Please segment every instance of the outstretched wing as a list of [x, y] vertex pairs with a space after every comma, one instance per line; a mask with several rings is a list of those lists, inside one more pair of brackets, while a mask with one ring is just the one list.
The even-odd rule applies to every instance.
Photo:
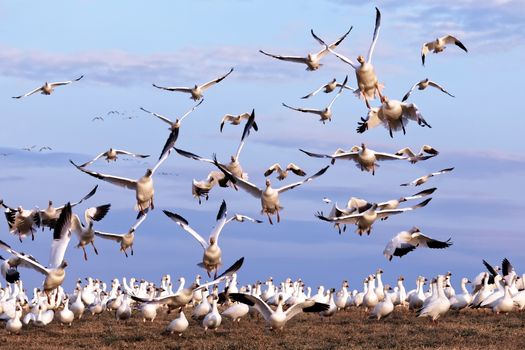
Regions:
[[21, 260], [21, 264], [19, 264], [25, 267], [31, 268], [42, 274], [47, 275], [50, 271], [42, 265], [31, 256], [23, 253], [20, 253], [14, 250], [6, 243], [0, 240], [0, 248], [1, 248], [14, 255]]
[[303, 184], [309, 182], [318, 177], [324, 174], [326, 171], [330, 166], [329, 165], [323, 168], [313, 175], [301, 181], [287, 185], [284, 186], [277, 189], [278, 193], [283, 193], [294, 188]]
[[280, 60], [293, 62], [300, 63], [306, 63], [307, 61], [308, 60], [304, 57], [298, 56], [285, 56], [272, 54], [262, 51], [264, 50], [259, 50], [259, 52], [271, 57], [275, 58]]
[[265, 320], [269, 320], [274, 311], [260, 298], [258, 296], [242, 293], [229, 293], [229, 297], [233, 300], [253, 307], [262, 315]]
[[103, 180], [112, 184], [116, 185], [130, 189], [136, 189], [137, 182], [134, 180], [126, 178], [109, 175], [104, 174], [88, 170], [81, 167], [77, 165], [70, 159], [70, 163], [74, 165], [77, 169], [89, 175], [99, 179]]
[[66, 250], [71, 239], [72, 225], [72, 208], [68, 202], [64, 207], [59, 216], [55, 225], [53, 235], [53, 240], [51, 244], [50, 262], [49, 263], [50, 268], [55, 268], [59, 266], [63, 262]]
[[201, 85], [200, 86], [201, 90], [204, 90], [218, 83], [224, 79], [233, 72], [234, 68], [232, 67], [229, 72], [222, 76], [218, 78], [205, 83]]
[[186, 219], [179, 215], [166, 210], [163, 210], [166, 216], [167, 216], [176, 223], [182, 228], [189, 233], [200, 243], [203, 248], [203, 249], [207, 249], [208, 245], [208, 244], [201, 235], [198, 234], [194, 229], [190, 227], [188, 222]]
[[377, 42], [379, 31], [380, 30], [381, 14], [377, 7], [376, 8], [376, 14], [375, 27], [373, 35], [373, 39], [367, 55], [367, 59], [366, 61], [367, 63], [371, 63], [374, 49]]

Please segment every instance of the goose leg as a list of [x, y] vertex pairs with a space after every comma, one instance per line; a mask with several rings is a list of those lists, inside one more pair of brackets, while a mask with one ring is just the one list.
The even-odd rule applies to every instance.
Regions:
[[89, 260], [87, 258], [87, 254], [84, 246], [82, 246], [83, 251], [84, 255], [84, 256], [85, 261]]
[[127, 259], [128, 257], [128, 255], [125, 249], [124, 251], [123, 251], [126, 257]]
[[131, 255], [133, 255], [134, 254], [133, 247], [132, 245], [131, 247]]
[[278, 224], [280, 221], [280, 217], [279, 210], [277, 210], [277, 220]]
[[93, 241], [91, 241], [91, 244], [93, 247], [95, 254], [98, 255], [98, 251], [95, 246]]
[[267, 211], [267, 214], [269, 221], [270, 224], [273, 225], [273, 223], [270, 215]]

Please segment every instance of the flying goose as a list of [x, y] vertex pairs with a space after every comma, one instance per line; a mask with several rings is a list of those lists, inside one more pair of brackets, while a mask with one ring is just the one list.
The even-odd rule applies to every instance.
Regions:
[[444, 45], [450, 44], [454, 44], [456, 45], [466, 52], [468, 52], [467, 48], [457, 39], [451, 35], [446, 35], [435, 40], [424, 44], [421, 51], [422, 65], [425, 66], [425, 58], [427, 53], [430, 52], [438, 53], [443, 51], [447, 47]]
[[45, 267], [32, 257], [14, 250], [7, 244], [0, 240], [0, 247], [23, 261], [20, 266], [31, 268], [44, 275], [45, 279], [43, 284], [43, 288], [49, 299], [51, 292], [60, 286], [63, 282], [65, 278], [65, 268], [68, 263], [64, 260], [64, 256], [71, 237], [72, 212], [69, 203], [63, 209], [57, 222], [53, 234], [53, 240], [51, 244], [51, 250], [49, 267]]
[[404, 135], [406, 132], [405, 126], [408, 124], [409, 120], [413, 120], [423, 127], [431, 127], [422, 116], [418, 108], [415, 104], [408, 104], [383, 96], [381, 100], [382, 102], [381, 106], [379, 107], [370, 108], [366, 118], [361, 118], [361, 119], [356, 130], [359, 133], [363, 133], [367, 130], [375, 127], [379, 125], [382, 125], [389, 130], [390, 137], [393, 137], [393, 131], [397, 131], [402, 130]]
[[78, 215], [74, 214], [72, 220], [71, 230], [77, 234], [79, 241], [77, 248], [83, 248], [84, 258], [87, 262], [87, 254], [85, 248], [86, 245], [91, 244], [93, 247], [94, 251], [98, 256], [98, 252], [94, 244], [95, 234], [93, 227], [94, 221], [99, 221], [103, 219], [110, 209], [111, 204], [107, 204], [96, 207], [92, 207], [87, 209], [84, 214], [84, 218], [86, 225], [82, 223]]
[[363, 97], [368, 108], [371, 108], [368, 99], [376, 99], [376, 94], [382, 99], [381, 90], [383, 86], [378, 81], [372, 62], [372, 57], [377, 40], [380, 28], [381, 14], [376, 6], [376, 12], [375, 27], [371, 44], [366, 59], [361, 55], [357, 57], [357, 60], [360, 65], [356, 65], [352, 60], [334, 51], [332, 47], [326, 46], [325, 42], [316, 35], [312, 29], [311, 33], [314, 38], [329, 51], [338, 57], [339, 59], [348, 64], [355, 70], [358, 85], [358, 89], [353, 92], [358, 96]]
[[347, 75], [339, 91], [334, 97], [326, 108], [320, 110], [316, 109], [312, 109], [298, 108], [292, 107], [284, 103], [282, 103], [283, 106], [293, 110], [301, 112], [306, 113], [316, 114], [320, 116], [320, 120], [324, 125], [326, 121], [331, 121], [332, 113], [332, 112], [331, 108], [336, 99], [340, 96], [346, 83], [348, 79]]
[[[244, 120], [249, 120], [251, 114], [246, 112], [238, 115], [227, 114], [222, 118], [220, 126], [220, 132], [222, 132], [225, 123], [228, 122], [232, 125], [238, 125]], [[258, 132], [258, 127], [256, 123], [254, 121], [253, 126], [256, 132], [257, 130]]]
[[210, 278], [210, 272], [214, 271], [216, 278], [219, 267], [222, 265], [222, 252], [218, 242], [219, 236], [226, 224], [232, 221], [243, 221], [246, 219], [253, 222], [260, 223], [263, 221], [255, 220], [243, 215], [238, 214], [227, 220], [227, 209], [226, 202], [223, 200], [218, 212], [216, 219], [217, 222], [207, 241], [191, 227], [186, 219], [179, 215], [163, 209], [163, 212], [183, 229], [189, 233], [200, 243], [204, 250], [202, 261], [198, 265], [206, 270]]
[[314, 71], [318, 69], [323, 65], [320, 62], [320, 60], [329, 53], [329, 49], [332, 49], [338, 46], [346, 37], [349, 34], [353, 27], [349, 27], [351, 28], [342, 36], [338, 40], [331, 44], [329, 46], [323, 43], [321, 44], [326, 47], [316, 53], [308, 53], [306, 57], [298, 56], [288, 56], [276, 55], [268, 53], [260, 49], [259, 52], [263, 54], [280, 60], [298, 63], [306, 64], [307, 66], [306, 71]]
[[234, 68], [232, 67], [228, 73], [218, 78], [205, 83], [201, 85], [194, 84], [196, 85], [193, 88], [187, 87], [165, 87], [157, 86], [156, 84], [152, 84], [154, 87], [165, 90], [172, 91], [182, 92], [191, 94], [191, 98], [196, 101], [200, 100], [203, 96], [203, 92], [207, 89], [223, 80], [230, 74], [233, 72]]
[[321, 87], [305, 96], [301, 97], [301, 99], [306, 99], [312, 97], [322, 90], [325, 90], [322, 92], [326, 93], [330, 93], [333, 92], [337, 87], [342, 88], [350, 90], [353, 92], [355, 89], [349, 87], [344, 84], [338, 83], [335, 77], [334, 79], [326, 84], [322, 85]]
[[403, 155], [407, 156], [409, 161], [413, 164], [417, 163], [419, 161], [426, 160], [430, 158], [434, 157], [439, 154], [439, 151], [429, 145], [423, 145], [420, 150], [417, 154], [412, 151], [410, 147], [406, 147], [396, 152], [396, 155]]
[[38, 209], [27, 210], [20, 206], [16, 209], [11, 208], [4, 205], [2, 200], [2, 206], [6, 207], [5, 214], [7, 220], [10, 233], [17, 235], [20, 241], [24, 238], [30, 233], [33, 241], [34, 239], [34, 232], [39, 228], [41, 224], [40, 219], [40, 214]]
[[240, 293], [230, 293], [230, 298], [235, 301], [243, 303], [253, 307], [256, 310], [262, 315], [270, 329], [277, 330], [282, 330], [287, 322], [295, 316], [302, 312], [313, 312], [317, 313], [319, 312], [326, 311], [331, 307], [327, 304], [317, 302], [312, 299], [308, 299], [302, 302], [294, 304], [285, 311], [283, 311], [283, 306], [284, 298], [282, 294], [278, 294], [278, 302], [276, 310], [274, 310], [265, 302], [259, 297], [255, 295]]
[[446, 241], [441, 241], [433, 239], [421, 233], [419, 228], [414, 227], [409, 230], [401, 232], [390, 240], [383, 252], [384, 255], [390, 262], [394, 256], [402, 257], [418, 247], [426, 247], [434, 249], [441, 249], [450, 247], [452, 244], [450, 238]]
[[83, 75], [78, 78], [72, 81], [56, 82], [51, 83], [45, 82], [44, 85], [29, 92], [24, 95], [16, 96], [12, 98], [18, 99], [29, 96], [38, 92], [39, 92], [44, 95], [49, 95], [53, 92], [56, 87], [69, 84], [80, 80], [83, 78]]
[[[44, 210], [39, 210], [42, 230], [46, 227], [53, 229], [57, 219], [64, 208], [64, 206], [58, 207], [53, 207], [53, 201], [49, 200], [48, 203], [48, 207]], [[97, 184], [90, 192], [77, 202], [70, 203], [72, 208], [86, 200], [90, 198], [96, 193], [98, 186]]]
[[324, 154], [319, 154], [310, 152], [300, 149], [300, 151], [311, 157], [320, 158], [330, 158], [333, 165], [337, 159], [343, 159], [355, 161], [357, 167], [363, 171], [372, 172], [372, 175], [375, 175], [375, 169], [379, 166], [378, 161], [391, 160], [408, 160], [414, 163], [420, 160], [424, 160], [428, 158], [421, 155], [405, 156], [398, 152], [407, 152], [411, 149], [406, 148], [399, 151], [395, 154], [384, 153], [375, 151], [369, 148], [362, 142], [361, 146], [353, 146], [348, 152], [338, 148], [332, 155]]
[[131, 298], [135, 301], [145, 303], [149, 303], [162, 304], [168, 306], [169, 311], [170, 310], [183, 307], [191, 302], [194, 292], [200, 290], [209, 286], [217, 284], [225, 280], [242, 267], [244, 259], [243, 257], [238, 260], [229, 268], [214, 280], [200, 285], [193, 283], [188, 288], [183, 288], [175, 293], [174, 294], [151, 298], [143, 298], [130, 294]]
[[145, 155], [132, 153], [124, 150], [122, 150], [110, 148], [108, 151], [103, 152], [98, 155], [93, 159], [83, 164], [79, 165], [79, 167], [84, 168], [93, 163], [97, 160], [102, 157], [105, 157], [105, 159], [108, 163], [111, 161], [116, 161], [118, 157], [117, 156], [122, 154], [127, 155], [138, 158], [145, 158], [149, 157], [149, 155]]
[[143, 214], [145, 215], [140, 216], [133, 226], [132, 225], [127, 233], [123, 234], [117, 234], [104, 232], [96, 230], [94, 233], [97, 236], [104, 239], [112, 240], [120, 244], [120, 250], [124, 253], [126, 257], [128, 257], [127, 250], [130, 249], [131, 256], [134, 254], [133, 249], [133, 245], [135, 236], [135, 232], [140, 225], [146, 218], [147, 214]]
[[300, 176], [305, 176], [306, 174], [301, 168], [293, 163], [289, 163], [285, 169], [284, 171], [281, 167], [279, 163], [276, 163], [271, 166], [264, 172], [264, 176], [266, 177], [270, 176], [275, 170], [278, 174], [277, 179], [281, 181], [285, 179], [288, 175], [288, 171], [292, 171], [295, 175]]
[[324, 221], [343, 224], [351, 223], [357, 225], [356, 232], [360, 235], [366, 232], [368, 236], [371, 231], [373, 223], [378, 219], [392, 215], [399, 214], [417, 209], [426, 206], [432, 198], [430, 198], [413, 206], [403, 208], [378, 210], [378, 204], [373, 204], [370, 208], [360, 213], [345, 215], [337, 217], [330, 217], [324, 216], [323, 212], [318, 212], [315, 216]]
[[104, 174], [88, 170], [85, 169], [77, 165], [71, 160], [70, 161], [77, 169], [89, 175], [107, 182], [129, 189], [135, 190], [137, 202], [134, 209], [139, 211], [137, 218], [147, 212], [149, 208], [154, 209], [153, 196], [154, 198], [153, 177], [155, 172], [168, 157], [171, 150], [168, 150], [166, 153], [157, 163], [152, 169], [147, 169], [145, 175], [136, 180]]
[[453, 166], [452, 168], [448, 168], [440, 170], [441, 171], [431, 173], [427, 175], [422, 176], [408, 183], [401, 184], [400, 186], [411, 186], [411, 185], [415, 186], [419, 186], [425, 183], [432, 177], [443, 174], [449, 172], [451, 172], [454, 168]]
[[243, 189], [253, 196], [261, 200], [262, 214], [266, 214], [271, 225], [273, 223], [270, 215], [277, 214], [277, 222], [280, 222], [280, 210], [284, 208], [280, 207], [279, 195], [287, 191], [297, 187], [314, 179], [324, 174], [329, 167], [327, 166], [323, 168], [315, 174], [301, 181], [286, 185], [276, 189], [271, 187], [271, 181], [266, 178], [266, 186], [264, 190], [249, 182], [237, 176], [231, 172], [222, 165], [215, 161], [215, 165], [223, 172], [233, 177], [232, 182], [239, 187]]
[[412, 87], [403, 97], [401, 102], [403, 102], [407, 100], [413, 91], [417, 86], [418, 90], [423, 90], [427, 88], [429, 86], [431, 86], [440, 90], [444, 93], [452, 97], [456, 97], [447, 91], [441, 86], [428, 78], [425, 79], [420, 81], [412, 86]]

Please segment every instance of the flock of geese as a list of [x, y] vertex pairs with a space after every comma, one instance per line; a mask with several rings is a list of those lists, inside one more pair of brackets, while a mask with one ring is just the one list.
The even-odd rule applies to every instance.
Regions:
[[[396, 307], [414, 310], [419, 317], [428, 316], [434, 321], [451, 309], [458, 310], [466, 307], [489, 308], [498, 313], [525, 308], [524, 278], [517, 275], [508, 260], [504, 260], [502, 272], [485, 262], [489, 272], [480, 273], [471, 292], [466, 289], [467, 278], [461, 279], [461, 292], [455, 293], [451, 283], [451, 274], [437, 276], [429, 281], [430, 288], [425, 291], [426, 278], [419, 277], [413, 290], [405, 290], [403, 277], [399, 277], [393, 289], [382, 281], [382, 269], [364, 279], [362, 290], [350, 291], [346, 280], [339, 291], [319, 287], [316, 294], [300, 280], [287, 280], [275, 286], [272, 279], [243, 286], [238, 285], [237, 274], [243, 263], [243, 257], [221, 273], [223, 258], [219, 242], [220, 233], [232, 222], [262, 224], [262, 220], [238, 213], [228, 216], [226, 201], [221, 202], [214, 226], [208, 238], [198, 233], [180, 213], [164, 210], [164, 214], [199, 243], [203, 250], [202, 260], [197, 264], [205, 270], [210, 281], [202, 284], [200, 275], [187, 287], [183, 277], [175, 291], [169, 275], [164, 276], [160, 284], [132, 279], [113, 280], [110, 285], [90, 277], [84, 286], [79, 279], [73, 293], [66, 293], [62, 286], [66, 276], [65, 254], [74, 233], [87, 261], [89, 245], [98, 254], [94, 239], [99, 238], [115, 241], [125, 256], [133, 255], [134, 235], [155, 205], [154, 175], [173, 153], [208, 164], [212, 169], [203, 180], [192, 180], [192, 195], [200, 202], [208, 199], [214, 186], [243, 190], [261, 202], [261, 214], [266, 215], [270, 224], [281, 221], [281, 195], [322, 176], [338, 160], [351, 160], [360, 170], [374, 175], [381, 162], [390, 160], [415, 163], [435, 157], [440, 153], [430, 145], [423, 145], [417, 153], [407, 147], [392, 153], [374, 150], [363, 142], [346, 150], [339, 148], [332, 153], [301, 150], [307, 156], [330, 161], [311, 175], [293, 162], [284, 168], [276, 162], [263, 173], [265, 180], [263, 185], [257, 185], [249, 179], [240, 162], [240, 154], [251, 132], [259, 130], [254, 110], [236, 115], [227, 113], [220, 122], [220, 133], [226, 123], [236, 126], [244, 124], [239, 145], [228, 161], [219, 161], [217, 156], [206, 158], [175, 146], [184, 120], [204, 102], [203, 94], [233, 73], [233, 67], [226, 74], [200, 85], [196, 84], [192, 87], [165, 87], [153, 84], [156, 89], [187, 93], [197, 103], [179, 118], [171, 119], [142, 107], [140, 109], [169, 125], [167, 137], [155, 165], [137, 179], [98, 172], [90, 168], [102, 160], [115, 163], [120, 157], [145, 158], [149, 155], [111, 148], [80, 164], [70, 160], [71, 164], [81, 172], [94, 178], [135, 192], [135, 208], [138, 212], [136, 220], [125, 233], [104, 232], [96, 228], [112, 207], [110, 203], [87, 208], [82, 219], [73, 209], [96, 194], [98, 185], [79, 200], [55, 207], [50, 200], [46, 209], [25, 209], [21, 206], [10, 206], [1, 199], [10, 232], [25, 245], [29, 235], [33, 239], [39, 228], [53, 231], [49, 263], [46, 267], [30, 254], [15, 251], [7, 242], [0, 241], [0, 247], [11, 255], [1, 263], [0, 271], [7, 283], [0, 291], [0, 318], [6, 321], [6, 330], [17, 334], [24, 324], [32, 323], [43, 326], [55, 320], [69, 325], [88, 310], [94, 315], [109, 310], [114, 312], [118, 321], [132, 317], [133, 310], [139, 310], [142, 319], [153, 321], [159, 309], [177, 310], [178, 315], [166, 328], [168, 332], [182, 334], [189, 325], [185, 312], [192, 306], [192, 317], [201, 320], [205, 330], [219, 327], [223, 316], [236, 322], [249, 313], [260, 313], [271, 329], [282, 329], [289, 320], [302, 312], [317, 313], [325, 318], [350, 307], [362, 307], [374, 318], [381, 319], [392, 313]], [[340, 82], [334, 79], [301, 98], [312, 98], [321, 91], [336, 94], [328, 105], [321, 109], [307, 109], [283, 104], [287, 109], [319, 116], [323, 124], [332, 121], [332, 105], [347, 89], [363, 100], [369, 113], [357, 123], [357, 132], [361, 133], [380, 125], [385, 126], [391, 138], [398, 131], [405, 133], [409, 121], [430, 128], [417, 106], [406, 101], [415, 89], [423, 90], [431, 86], [454, 98], [439, 84], [426, 78], [413, 85], [400, 102], [384, 95], [384, 86], [377, 77], [372, 61], [380, 30], [381, 12], [376, 8], [375, 27], [371, 44], [366, 56], [358, 55], [357, 63], [337, 51], [353, 28], [329, 45], [312, 30], [310, 34], [321, 46], [320, 51], [302, 56], [289, 56], [273, 54], [260, 50], [262, 54], [283, 61], [305, 64], [308, 71], [318, 71], [323, 65], [320, 61], [330, 53], [353, 68], [357, 80], [356, 89], [348, 86], [348, 75]], [[424, 207], [430, 202], [435, 187], [406, 196], [377, 203], [352, 196], [344, 208], [326, 198], [333, 207], [326, 216], [321, 210], [315, 217], [332, 224], [341, 234], [349, 223], [356, 226], [356, 233], [369, 235], [375, 222]], [[452, 245], [451, 239], [437, 240], [423, 234], [418, 226], [399, 233], [387, 243], [383, 253], [388, 260], [405, 255], [418, 248], [444, 249]], [[32, 268], [44, 276], [42, 288], [35, 289], [33, 299], [28, 299], [18, 267]], [[421, 52], [423, 65], [428, 52], [441, 53], [447, 44], [453, 44], [466, 51], [465, 45], [452, 36], [448, 35], [424, 44]], [[20, 99], [39, 93], [49, 95], [58, 87], [81, 81], [82, 76], [74, 80], [49, 83], [14, 98]], [[400, 185], [421, 186], [433, 177], [451, 172], [453, 167], [436, 171]], [[286, 180], [292, 174], [304, 179], [274, 188], [270, 177], [276, 175], [276, 181]], [[401, 205], [414, 200], [420, 201], [410, 206]], [[225, 287], [219, 292], [218, 284], [225, 282]], [[372, 105], [379, 98], [379, 105]]]

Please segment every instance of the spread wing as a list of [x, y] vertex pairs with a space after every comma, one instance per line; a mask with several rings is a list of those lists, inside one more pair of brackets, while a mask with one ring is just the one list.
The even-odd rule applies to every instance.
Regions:
[[341, 60], [346, 63], [350, 65], [356, 70], [359, 68], [354, 64], [355, 63], [346, 57], [334, 51], [320, 38], [311, 30], [311, 33], [314, 38], [322, 45], [324, 45], [327, 50], [335, 55]]
[[33, 94], [43, 90], [43, 87], [38, 87], [40, 88], [37, 88], [23, 95], [17, 96], [13, 96], [12, 98], [18, 99], [29, 96]]
[[294, 188], [311, 181], [316, 178], [324, 174], [326, 171], [330, 166], [329, 165], [323, 168], [313, 175], [301, 181], [287, 185], [284, 186], [277, 189], [278, 193], [283, 193]]
[[373, 39], [367, 55], [367, 63], [371, 63], [374, 49], [377, 42], [379, 31], [380, 30], [381, 14], [377, 7], [376, 8], [376, 14], [375, 27], [373, 35]]
[[36, 270], [36, 271], [45, 275], [49, 273], [48, 269], [42, 265], [31, 256], [23, 253], [20, 253], [12, 249], [9, 245], [4, 242], [0, 240], [0, 247], [15, 256], [20, 259], [21, 263], [20, 265], [29, 268]]
[[259, 52], [271, 57], [275, 58], [280, 60], [293, 62], [300, 63], [306, 63], [307, 61], [308, 60], [304, 57], [298, 56], [288, 56], [276, 55], [265, 52], [263, 50], [259, 50]]
[[230, 293], [229, 296], [232, 300], [254, 307], [263, 317], [265, 320], [269, 320], [274, 311], [261, 299], [257, 296], [243, 293]]
[[191, 93], [192, 89], [193, 88], [185, 87], [165, 87], [159, 86], [155, 84], [151, 84], [155, 87], [159, 89], [161, 89], [169, 91], [175, 91], [182, 92]]
[[233, 72], [234, 68], [232, 67], [229, 72], [222, 76], [218, 78], [205, 83], [201, 85], [200, 86], [201, 90], [203, 90], [207, 89], [212, 86], [218, 83], [224, 79]]
[[89, 175], [102, 180], [118, 186], [124, 187], [130, 189], [136, 189], [137, 184], [136, 180], [120, 177], [109, 175], [103, 174], [85, 169], [77, 165], [70, 159], [70, 163], [74, 165], [77, 169]]
[[69, 84], [73, 82], [79, 81], [80, 80], [85, 76], [83, 75], [78, 78], [71, 81], [55, 82], [48, 84], [52, 87], [55, 87]]
[[66, 250], [71, 239], [72, 225], [72, 211], [70, 203], [66, 204], [59, 217], [54, 228], [53, 236], [53, 240], [51, 244], [51, 249], [49, 266], [52, 268], [56, 268], [63, 262]]
[[145, 109], [142, 107], [139, 108], [144, 111], [155, 116], [166, 123], [170, 125], [174, 124], [173, 123], [171, 120], [164, 116], [150, 111]]
[[[333, 49], [337, 47], [346, 37], [351, 31], [353, 29], [353, 25], [349, 30], [333, 43], [327, 46], [323, 44], [320, 44], [326, 47], [320, 50], [320, 51], [316, 53], [316, 55], [319, 59], [325, 56], [329, 53], [329, 49]], [[310, 31], [313, 33], [313, 30]]]
[[203, 248], [203, 249], [207, 249], [208, 245], [208, 244], [201, 235], [198, 234], [194, 229], [190, 227], [188, 222], [186, 219], [179, 215], [166, 210], [163, 210], [166, 216], [167, 216], [176, 223], [182, 228], [189, 233], [200, 243]]
[[222, 230], [227, 222], [228, 222], [227, 217], [227, 209], [226, 202], [223, 200], [217, 215], [216, 221], [216, 225], [210, 236], [214, 238], [216, 243], [217, 241], [218, 243], [218, 238]]

